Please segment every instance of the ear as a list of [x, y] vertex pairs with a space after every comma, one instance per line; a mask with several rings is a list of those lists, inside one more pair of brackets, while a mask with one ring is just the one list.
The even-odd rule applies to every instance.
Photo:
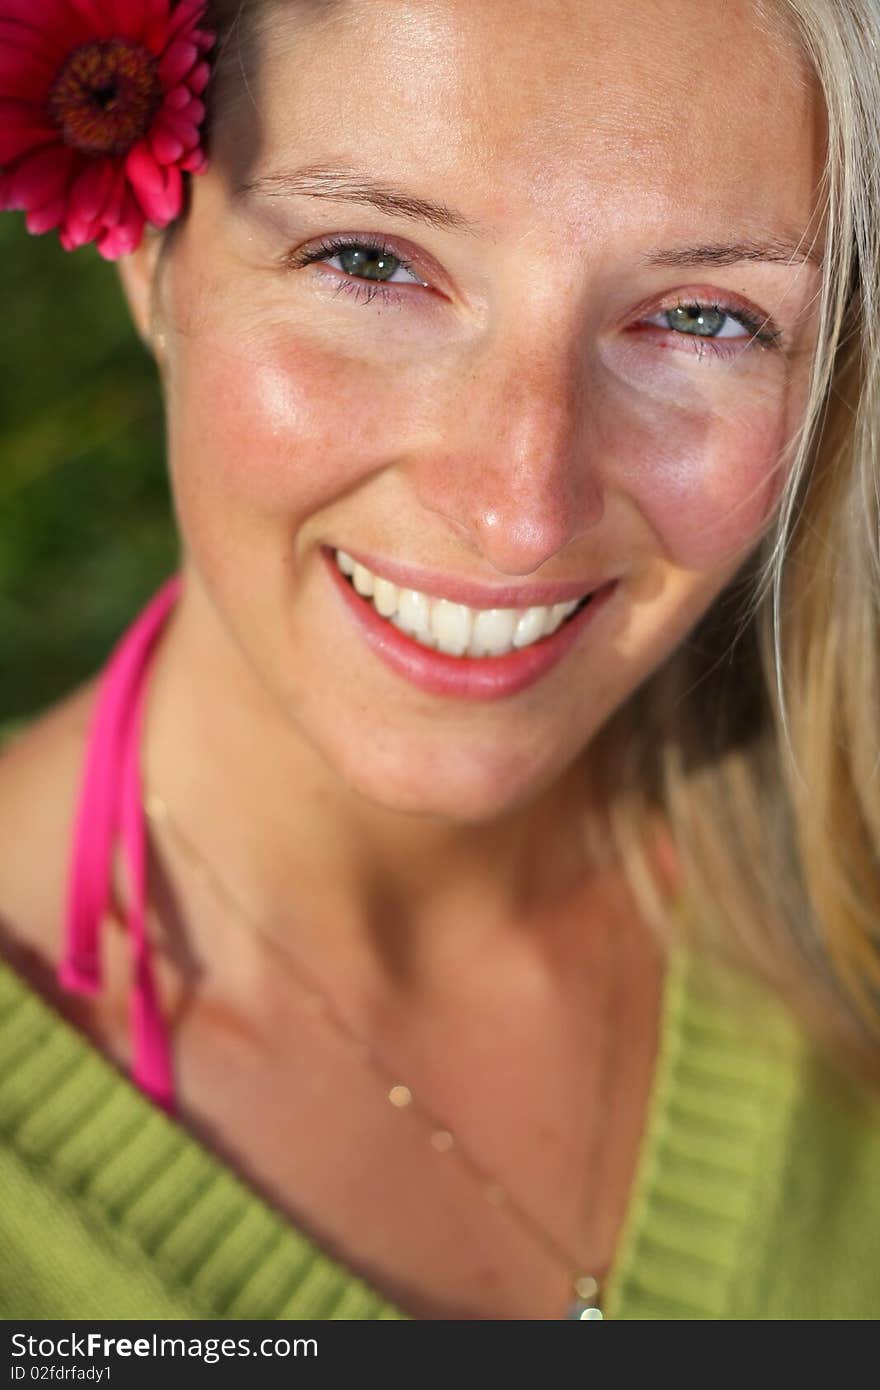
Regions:
[[162, 339], [157, 320], [156, 276], [162, 248], [162, 236], [148, 229], [140, 247], [134, 252], [119, 259], [117, 267], [121, 283], [131, 316], [138, 333], [150, 352], [155, 356], [161, 356]]

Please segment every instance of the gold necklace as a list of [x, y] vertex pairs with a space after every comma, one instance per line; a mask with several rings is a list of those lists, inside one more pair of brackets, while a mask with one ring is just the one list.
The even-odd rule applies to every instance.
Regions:
[[[198, 875], [240, 920], [263, 941], [286, 964], [304, 993], [307, 1007], [323, 1016], [352, 1052], [380, 1081], [388, 1103], [397, 1110], [405, 1110], [421, 1121], [434, 1151], [448, 1154], [480, 1185], [485, 1199], [493, 1206], [504, 1209], [532, 1239], [566, 1269], [572, 1300], [564, 1317], [571, 1320], [602, 1320], [599, 1278], [585, 1270], [581, 1261], [537, 1221], [478, 1160], [473, 1157], [454, 1135], [374, 1053], [367, 1041], [358, 1037], [313, 974], [277, 936], [251, 917], [172, 817], [165, 801], [155, 792], [145, 791], [142, 804], [145, 814], [156, 825], [162, 825], [170, 832]], [[608, 1096], [610, 1017], [615, 1003], [618, 969], [613, 970], [606, 996], [602, 1033], [604, 1045], [600, 1071], [600, 1092], [597, 1114], [605, 1114]], [[590, 1160], [588, 1228], [592, 1226], [598, 1195], [595, 1173], [598, 1157], [598, 1145], [594, 1126]]]

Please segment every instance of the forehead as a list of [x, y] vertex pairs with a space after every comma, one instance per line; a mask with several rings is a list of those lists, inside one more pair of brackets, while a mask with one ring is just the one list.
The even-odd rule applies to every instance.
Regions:
[[548, 206], [560, 230], [583, 231], [598, 219], [626, 230], [630, 224], [684, 222], [696, 211], [728, 232], [731, 218], [803, 229], [813, 211], [824, 148], [824, 120], [815, 77], [771, 1], [723, 0], [385, 0], [334, 0], [330, 3], [284, 4], [270, 9], [258, 46], [256, 96], [261, 128], [257, 159], [262, 171], [304, 152], [409, 185], [415, 193], [425, 181], [473, 218], [512, 225]]

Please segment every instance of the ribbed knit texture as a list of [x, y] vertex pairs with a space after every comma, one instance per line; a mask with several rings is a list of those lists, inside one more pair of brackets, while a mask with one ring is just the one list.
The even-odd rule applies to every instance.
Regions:
[[[786, 1016], [753, 985], [677, 951], [667, 972], [660, 1048], [637, 1177], [606, 1298], [606, 1316], [632, 1319], [874, 1318], [880, 1315], [880, 1104], [818, 1060]], [[126, 1318], [393, 1319], [407, 1316], [320, 1250], [144, 1096], [7, 966], [0, 967], [0, 1318]]]
[[0, 1317], [83, 1319], [252, 1318], [367, 1319], [403, 1316], [321, 1252], [136, 1089], [77, 1032], [22, 983], [4, 963], [0, 968]]

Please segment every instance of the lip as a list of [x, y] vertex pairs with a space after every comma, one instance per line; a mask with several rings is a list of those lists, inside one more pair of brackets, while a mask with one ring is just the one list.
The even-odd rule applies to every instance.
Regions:
[[392, 670], [420, 689], [434, 694], [485, 701], [513, 695], [535, 683], [560, 663], [577, 642], [585, 629], [603, 609], [618, 587], [616, 578], [603, 586], [585, 607], [568, 620], [552, 635], [501, 657], [454, 657], [422, 646], [377, 613], [370, 600], [359, 595], [337, 566], [334, 553], [324, 550], [323, 554], [330, 579], [348, 612], [353, 618], [371, 650]]
[[[561, 581], [541, 581], [527, 585], [494, 587], [381, 558], [376, 558], [363, 551], [356, 552], [343, 545], [343, 551], [378, 577], [386, 579], [401, 588], [417, 590], [433, 598], [444, 598], [476, 609], [505, 608], [526, 608], [536, 606], [550, 606], [581, 598], [606, 586], [611, 580], [609, 576]], [[335, 549], [321, 547], [336, 566]]]

